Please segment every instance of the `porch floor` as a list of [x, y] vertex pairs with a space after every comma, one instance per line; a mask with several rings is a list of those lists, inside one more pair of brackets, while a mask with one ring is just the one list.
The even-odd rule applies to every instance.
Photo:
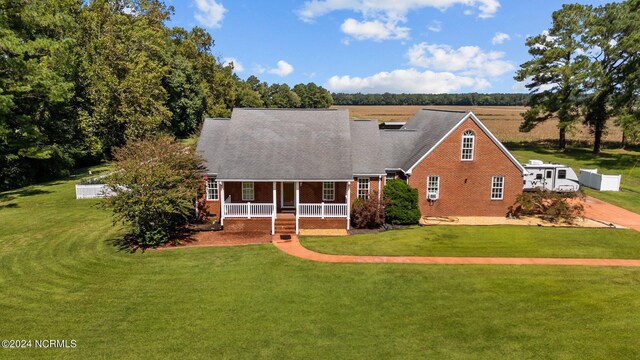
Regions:
[[278, 212], [276, 215], [276, 219], [295, 219], [295, 210], [290, 210], [293, 212]]

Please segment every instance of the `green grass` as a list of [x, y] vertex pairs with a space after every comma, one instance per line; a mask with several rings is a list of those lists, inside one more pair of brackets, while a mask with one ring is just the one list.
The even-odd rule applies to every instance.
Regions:
[[613, 229], [565, 228], [512, 226], [443, 226], [414, 227], [404, 230], [397, 230], [374, 234], [343, 237], [304, 237], [300, 239], [304, 246], [317, 252], [331, 254], [409, 256], [460, 256], [483, 257], [555, 257], [640, 259], [640, 232], [632, 230]]
[[541, 266], [448, 266], [372, 264], [331, 264], [310, 262], [288, 256], [270, 245], [223, 248], [197, 248], [129, 254], [118, 250], [109, 242], [123, 233], [111, 227], [110, 215], [96, 207], [97, 200], [74, 200], [74, 181], [58, 181], [0, 194], [0, 339], [75, 339], [77, 349], [0, 349], [0, 358], [46, 359], [255, 358], [401, 358], [563, 358], [640, 358], [640, 344], [636, 337], [640, 330], [640, 269], [622, 268]]
[[531, 159], [538, 159], [548, 162], [556, 162], [571, 166], [579, 176], [579, 168], [598, 168], [600, 174], [622, 174], [621, 192], [602, 192], [585, 188], [587, 194], [640, 214], [640, 151], [636, 151], [616, 149], [603, 149], [599, 155], [592, 154], [590, 148], [570, 147], [564, 152], [553, 150], [547, 147], [531, 143], [525, 144], [517, 144], [511, 143], [506, 146], [520, 162], [526, 162]]

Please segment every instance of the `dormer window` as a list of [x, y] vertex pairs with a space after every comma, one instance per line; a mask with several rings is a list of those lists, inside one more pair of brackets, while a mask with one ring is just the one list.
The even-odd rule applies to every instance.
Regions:
[[461, 161], [469, 161], [473, 160], [474, 154], [475, 136], [474, 131], [468, 130], [463, 133], [462, 139], [462, 144]]

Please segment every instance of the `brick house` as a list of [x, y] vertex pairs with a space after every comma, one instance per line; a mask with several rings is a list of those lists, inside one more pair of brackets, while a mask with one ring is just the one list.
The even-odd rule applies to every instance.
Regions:
[[472, 112], [422, 109], [407, 123], [396, 129], [380, 129], [376, 120], [349, 120], [348, 111], [343, 109], [308, 110], [292, 109], [234, 109], [231, 119], [206, 119], [196, 148], [206, 161], [206, 203], [208, 210], [219, 218], [225, 230], [242, 231], [296, 232], [309, 228], [348, 229], [351, 203], [356, 197], [380, 196], [387, 179], [399, 178], [418, 189], [420, 209], [424, 216], [504, 216], [522, 189], [522, 177], [525, 170]]

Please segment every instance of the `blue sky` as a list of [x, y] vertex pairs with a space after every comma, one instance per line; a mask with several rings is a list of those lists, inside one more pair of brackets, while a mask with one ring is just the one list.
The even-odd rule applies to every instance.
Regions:
[[[336, 92], [399, 93], [525, 92], [524, 86], [515, 82], [513, 76], [518, 66], [529, 58], [524, 42], [527, 36], [539, 34], [550, 26], [552, 12], [560, 8], [563, 2], [554, 0], [319, 0], [308, 1], [276, 0], [235, 1], [230, 0], [168, 0], [166, 4], [174, 6], [175, 12], [169, 25], [190, 28], [197, 26], [207, 29], [215, 40], [214, 54], [224, 60], [234, 59], [237, 75], [243, 79], [254, 74], [263, 81], [290, 84], [313, 82]], [[578, 1], [579, 3], [599, 5], [605, 1]]]

